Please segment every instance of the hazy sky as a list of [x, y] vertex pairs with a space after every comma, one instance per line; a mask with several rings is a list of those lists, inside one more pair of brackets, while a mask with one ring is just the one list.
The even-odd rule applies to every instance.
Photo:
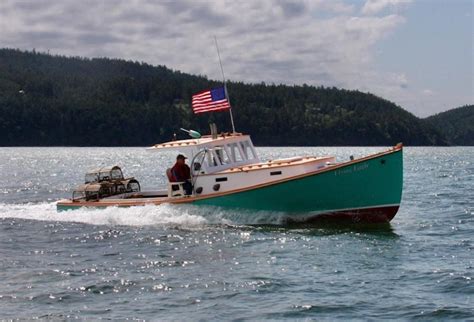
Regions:
[[251, 1], [162, 1], [140, 0], [108, 1], [90, 0], [0, 0], [0, 47], [6, 47], [49, 52], [55, 54], [92, 57], [103, 56], [128, 59], [163, 65], [185, 72], [205, 75], [214, 79], [221, 79], [213, 36], [217, 35], [227, 79], [251, 82], [324, 85], [371, 92], [388, 99], [419, 116], [425, 116], [462, 105], [474, 103], [473, 79], [474, 75], [473, 51], [474, 33], [473, 0], [386, 0], [348, 1], [336, 0], [282, 1], [277, 0]]

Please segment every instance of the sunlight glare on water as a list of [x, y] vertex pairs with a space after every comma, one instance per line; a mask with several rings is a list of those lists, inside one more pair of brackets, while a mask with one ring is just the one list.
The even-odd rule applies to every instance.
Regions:
[[[401, 209], [389, 227], [370, 228], [282, 227], [280, 214], [265, 212], [252, 213], [208, 207], [164, 205], [127, 208], [89, 209], [61, 212], [55, 210], [55, 201], [69, 196], [73, 187], [81, 183], [86, 170], [100, 166], [119, 164], [127, 176], [135, 176], [144, 188], [154, 188], [165, 183], [165, 172], [175, 155], [150, 153], [141, 148], [3, 148], [0, 154], [0, 173], [2, 180], [0, 191], [0, 318], [11, 319], [53, 318], [118, 319], [126, 318], [179, 320], [262, 319], [385, 319], [468, 320], [474, 318], [474, 243], [474, 196], [474, 148], [409, 148], [404, 151], [404, 189]], [[257, 148], [263, 159], [274, 159], [299, 155], [335, 155], [340, 161], [378, 151], [385, 148], [316, 148]]]

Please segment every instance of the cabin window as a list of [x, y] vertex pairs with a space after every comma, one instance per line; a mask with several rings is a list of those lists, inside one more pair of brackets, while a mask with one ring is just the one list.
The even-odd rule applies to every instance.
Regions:
[[243, 152], [245, 158], [249, 160], [251, 159], [255, 159], [256, 157], [249, 141], [242, 141], [244, 142], [240, 142], [240, 146]]
[[226, 149], [222, 146], [216, 146], [214, 150], [221, 164], [228, 164], [232, 163], [232, 161], [229, 156]]
[[207, 158], [207, 163], [209, 167], [214, 167], [220, 165], [220, 161], [219, 163], [218, 158], [214, 151], [210, 150], [207, 154], [206, 152]]
[[229, 147], [231, 157], [234, 161], [235, 162], [240, 162], [245, 160], [245, 159], [242, 155], [242, 151], [237, 143], [232, 143], [228, 145], [228, 149]]
[[207, 162], [209, 167], [221, 166], [222, 165], [231, 164], [232, 162], [226, 150], [221, 146], [217, 146], [211, 150], [207, 154]]

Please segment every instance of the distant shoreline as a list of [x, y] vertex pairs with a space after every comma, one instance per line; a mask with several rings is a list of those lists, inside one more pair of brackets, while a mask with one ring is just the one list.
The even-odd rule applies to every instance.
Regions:
[[[205, 113], [194, 115], [190, 105], [192, 95], [200, 91], [223, 85], [218, 81], [210, 80], [205, 77], [178, 72], [165, 67], [116, 59], [101, 58], [91, 59], [76, 57], [54, 56], [48, 54], [0, 48], [0, 146], [90, 146], [92, 141], [94, 147], [145, 146], [169, 140], [180, 127], [192, 129], [205, 133], [209, 131], [209, 123], [217, 124], [218, 132], [231, 129], [228, 112]], [[467, 105], [425, 118], [419, 118], [390, 101], [372, 94], [359, 91], [324, 86], [248, 83], [228, 81], [227, 85], [237, 131], [250, 134], [256, 146], [391, 146], [401, 142], [406, 146], [421, 146], [474, 145], [474, 105]]]

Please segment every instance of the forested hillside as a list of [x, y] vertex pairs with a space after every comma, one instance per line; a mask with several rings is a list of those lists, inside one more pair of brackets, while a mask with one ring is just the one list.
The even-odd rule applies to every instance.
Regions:
[[474, 105], [468, 105], [457, 108], [426, 118], [425, 121], [439, 130], [448, 140], [449, 144], [454, 145], [465, 145], [474, 146]]
[[[231, 130], [228, 112], [222, 112], [193, 115], [190, 106], [191, 95], [219, 84], [204, 77], [191, 75], [171, 70], [163, 66], [153, 66], [143, 63], [104, 58], [92, 59], [64, 57], [9, 49], [0, 49], [0, 146], [47, 146], [51, 145], [80, 146], [144, 146], [170, 139], [180, 127], [191, 128], [207, 133], [209, 121], [215, 121], [221, 131]], [[431, 122], [421, 120], [393, 103], [371, 94], [341, 89], [324, 87], [257, 84], [229, 82], [228, 85], [237, 131], [251, 133], [256, 145], [392, 145], [402, 141], [408, 145], [442, 145], [447, 143], [445, 136], [432, 126]]]

